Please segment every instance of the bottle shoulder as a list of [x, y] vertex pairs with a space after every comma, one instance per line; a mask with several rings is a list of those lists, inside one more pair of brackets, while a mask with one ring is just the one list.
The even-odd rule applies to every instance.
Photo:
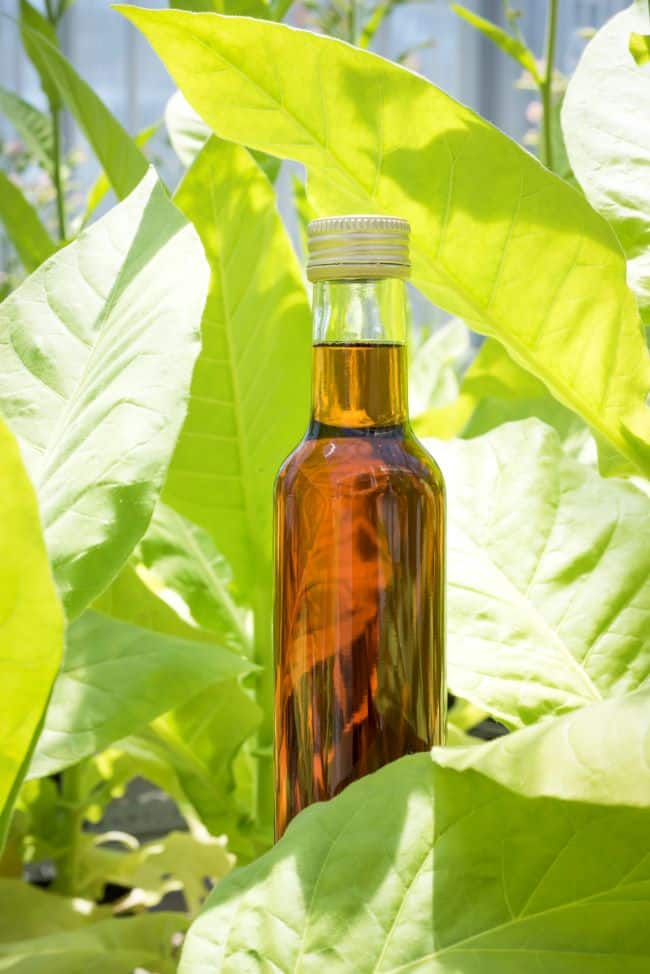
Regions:
[[400, 434], [388, 436], [320, 436], [312, 438], [307, 435], [285, 459], [276, 477], [276, 492], [290, 492], [300, 483], [307, 481], [314, 486], [322, 489], [348, 485], [362, 485], [364, 481], [378, 489], [426, 489], [444, 495], [444, 479], [436, 462], [407, 426]]

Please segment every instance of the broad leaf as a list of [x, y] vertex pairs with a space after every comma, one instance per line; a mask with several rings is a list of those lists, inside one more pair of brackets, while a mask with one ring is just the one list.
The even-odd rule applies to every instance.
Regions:
[[[110, 191], [111, 187], [111, 182], [105, 171], [102, 170], [88, 192], [85, 211], [82, 220], [82, 226], [86, 224], [90, 219], [94, 212]], [[159, 130], [161, 123], [157, 122], [138, 133], [133, 139], [136, 146], [141, 149], [145, 147], [149, 141], [154, 137]]]
[[587, 45], [567, 89], [562, 114], [564, 136], [572, 168], [589, 201], [613, 226], [628, 258], [628, 276], [646, 324], [650, 323], [650, 128], [647, 123], [650, 94], [650, 74], [635, 63], [628, 48], [631, 32], [648, 33], [650, 20], [646, 3], [637, 3], [612, 17]]
[[[480, 767], [485, 747], [467, 748], [467, 770], [458, 771], [432, 764], [428, 755], [409, 756], [348, 787], [339, 797], [301, 813], [275, 848], [255, 863], [223, 880], [210, 895], [206, 908], [190, 929], [181, 959], [180, 974], [329, 971], [333, 974], [513, 974], [540, 969], [546, 974], [644, 972], [650, 961], [650, 861], [647, 855], [650, 807], [615, 807], [619, 742], [599, 733], [603, 749], [587, 748], [578, 764], [565, 736], [555, 733], [552, 752], [543, 739], [557, 724], [550, 721], [528, 745], [528, 761], [572, 769], [571, 791], [591, 790], [591, 772], [613, 771], [612, 788], [607, 805], [542, 797], [522, 797], [471, 766], [470, 755]], [[641, 726], [632, 722], [626, 746], [634, 753], [648, 738], [647, 710]], [[502, 770], [507, 764], [508, 737], [492, 745], [492, 761]], [[594, 707], [591, 731], [598, 733], [602, 707]], [[648, 770], [638, 758], [636, 764], [648, 784]]]
[[415, 417], [431, 408], [438, 407], [455, 399], [459, 392], [459, 376], [460, 366], [469, 354], [469, 332], [464, 323], [457, 319], [453, 319], [434, 331], [417, 349], [411, 357], [409, 373], [409, 405], [411, 415]]
[[19, 187], [0, 170], [0, 220], [4, 225], [6, 232], [27, 272], [34, 270], [55, 252], [56, 247], [42, 223], [36, 211], [26, 198]]
[[103, 911], [90, 901], [79, 898], [71, 899], [47, 892], [22, 880], [0, 878], [0, 945], [8, 943], [77, 929], [97, 920]]
[[56, 680], [42, 731], [28, 776], [38, 777], [54, 773], [100, 751], [115, 741], [146, 726], [151, 720], [192, 698], [204, 687], [228, 681], [251, 670], [250, 664], [219, 646], [159, 634], [88, 611], [70, 626], [62, 669]]
[[232, 576], [229, 567], [206, 532], [164, 504], [158, 504], [148, 530], [138, 548], [138, 556], [152, 577], [164, 588], [180, 595], [198, 625], [217, 634], [221, 643], [234, 651], [248, 655], [252, 655], [252, 643], [245, 612], [235, 601], [232, 590]]
[[7, 118], [31, 153], [42, 163], [46, 170], [51, 171], [53, 159], [53, 128], [50, 116], [39, 110], [21, 98], [13, 92], [0, 88], [0, 112]]
[[479, 753], [472, 748], [434, 748], [434, 759], [441, 765], [461, 771], [471, 768], [526, 797], [555, 797], [570, 801], [588, 801], [592, 803], [650, 807], [650, 689], [622, 696], [580, 709], [555, 720], [538, 724], [481, 746]]
[[311, 198], [318, 212], [383, 212], [401, 215], [412, 223], [413, 281], [431, 300], [467, 321], [473, 328], [499, 338], [516, 361], [542, 380], [557, 398], [580, 415], [643, 470], [650, 471], [650, 413], [644, 401], [650, 384], [650, 363], [632, 296], [625, 285], [625, 264], [613, 231], [583, 198], [497, 130], [418, 75], [339, 41], [271, 23], [241, 18], [120, 7], [123, 13], [146, 34], [192, 105], [219, 136], [305, 164]]
[[146, 529], [185, 413], [191, 372], [199, 347], [198, 327], [205, 295], [207, 270], [196, 234], [170, 202], [152, 173], [127, 200], [49, 260], [0, 305], [0, 370], [4, 377], [0, 407], [17, 436], [38, 491], [49, 554], [68, 615], [74, 617], [111, 582]]
[[650, 549], [647, 543], [650, 499], [629, 483], [604, 480], [592, 469], [566, 456], [554, 431], [534, 420], [503, 426], [482, 437], [450, 444], [431, 444], [447, 481], [449, 510], [448, 572], [449, 578], [449, 678], [452, 691], [515, 726], [638, 689], [650, 682]]
[[14, 801], [39, 733], [53, 682], [61, 659], [63, 640], [63, 616], [51, 576], [42, 535], [36, 498], [21, 461], [18, 446], [7, 429], [0, 423], [0, 603], [0, 681], [4, 701], [0, 709], [0, 853]]
[[123, 199], [141, 182], [147, 170], [147, 160], [133, 140], [92, 89], [77, 73], [71, 64], [51, 39], [43, 32], [34, 29], [30, 20], [25, 20], [23, 27], [24, 41], [50, 93], [55, 93], [56, 97], [71, 113], [88, 141], [118, 197]]
[[[168, 100], [165, 110], [165, 123], [173, 149], [185, 167], [189, 167], [212, 134], [211, 130], [187, 101], [181, 92], [177, 91]], [[281, 163], [279, 159], [265, 153], [252, 151], [251, 154], [263, 171], [272, 182], [277, 178]]]
[[271, 552], [271, 503], [273, 478], [282, 459], [296, 443], [307, 421], [310, 332], [310, 315], [296, 259], [277, 212], [273, 188], [244, 149], [211, 139], [187, 174], [174, 200], [198, 229], [212, 268], [212, 280], [202, 325], [203, 349], [194, 372], [189, 411], [167, 479], [165, 498], [177, 510], [207, 530], [231, 566], [242, 592], [255, 580], [259, 584], [267, 583]]
[[90, 974], [133, 974], [135, 969], [153, 971], [157, 974], [177, 974], [177, 936], [187, 928], [187, 920], [181, 913], [150, 913], [134, 917], [103, 920], [78, 930], [74, 930], [0, 944], [0, 971], [12, 974]]
[[533, 52], [520, 40], [492, 22], [476, 14], [459, 3], [451, 3], [450, 8], [459, 16], [486, 37], [520, 65], [524, 70], [528, 72], [538, 85], [541, 81], [538, 66]]

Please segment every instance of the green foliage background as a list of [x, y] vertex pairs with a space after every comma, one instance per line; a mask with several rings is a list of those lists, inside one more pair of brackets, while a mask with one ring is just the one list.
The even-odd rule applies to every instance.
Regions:
[[[8, 175], [0, 171], [0, 215], [26, 276], [0, 305], [1, 445], [0, 673], [6, 701], [0, 716], [0, 967], [17, 974], [97, 972], [412, 972], [645, 972], [650, 964], [650, 507], [650, 363], [645, 340], [650, 242], [647, 208], [647, 5], [638, 3], [612, 19], [590, 42], [564, 95], [553, 67], [558, 2], [550, 0], [545, 64], [535, 61], [509, 7], [507, 31], [454, 4], [454, 9], [525, 69], [544, 106], [538, 159], [421, 77], [366, 50], [389, 5], [322, 12], [330, 37], [285, 27], [286, 2], [178, 2], [167, 10], [117, 9], [147, 37], [179, 85], [164, 114], [170, 139], [187, 171], [172, 195], [145, 157], [149, 131], [131, 139], [61, 52], [56, 34], [70, 0], [48, 0], [45, 15], [20, 0], [21, 40], [41, 79], [47, 112], [0, 91], [1, 109], [53, 184], [56, 233]], [[331, 212], [386, 212], [408, 217], [413, 229], [413, 285], [452, 316], [442, 328], [411, 336], [411, 387], [415, 428], [441, 463], [449, 490], [449, 682], [454, 695], [448, 748], [404, 758], [299, 816], [272, 850], [271, 486], [277, 466], [303, 433], [308, 411], [310, 316], [304, 271], [277, 210], [275, 180], [284, 158], [303, 163], [307, 179], [294, 179], [296, 221]], [[139, 774], [174, 798], [188, 827], [148, 843], [101, 829], [105, 808]], [[75, 234], [67, 207], [60, 132], [62, 109], [70, 111], [103, 168]], [[512, 733], [487, 745], [466, 734], [485, 715], [497, 717]], [[187, 913], [151, 912], [169, 893], [181, 891]], [[47, 891], [25, 881], [45, 861], [53, 868]], [[110, 188], [119, 202], [98, 220], [94, 210]], [[471, 330], [488, 337], [468, 367]]]

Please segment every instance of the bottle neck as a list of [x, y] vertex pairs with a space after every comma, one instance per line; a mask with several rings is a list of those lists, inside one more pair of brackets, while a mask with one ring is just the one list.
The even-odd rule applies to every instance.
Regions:
[[313, 334], [312, 419], [316, 424], [353, 429], [397, 426], [405, 423], [408, 417], [407, 402], [406, 298], [404, 281], [394, 278], [358, 281], [328, 281], [315, 283], [313, 294], [314, 322]]

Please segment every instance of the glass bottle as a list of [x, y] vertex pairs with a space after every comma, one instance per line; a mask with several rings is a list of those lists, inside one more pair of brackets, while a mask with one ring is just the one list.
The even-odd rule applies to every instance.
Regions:
[[314, 283], [312, 416], [305, 438], [282, 465], [275, 484], [275, 747], [276, 839], [281, 836], [290, 820], [308, 804], [334, 796], [350, 782], [392, 760], [443, 742], [446, 722], [445, 645], [445, 496], [441, 471], [414, 436], [408, 420], [405, 279], [409, 272], [407, 223], [394, 217], [332, 217], [310, 223], [308, 276]]

